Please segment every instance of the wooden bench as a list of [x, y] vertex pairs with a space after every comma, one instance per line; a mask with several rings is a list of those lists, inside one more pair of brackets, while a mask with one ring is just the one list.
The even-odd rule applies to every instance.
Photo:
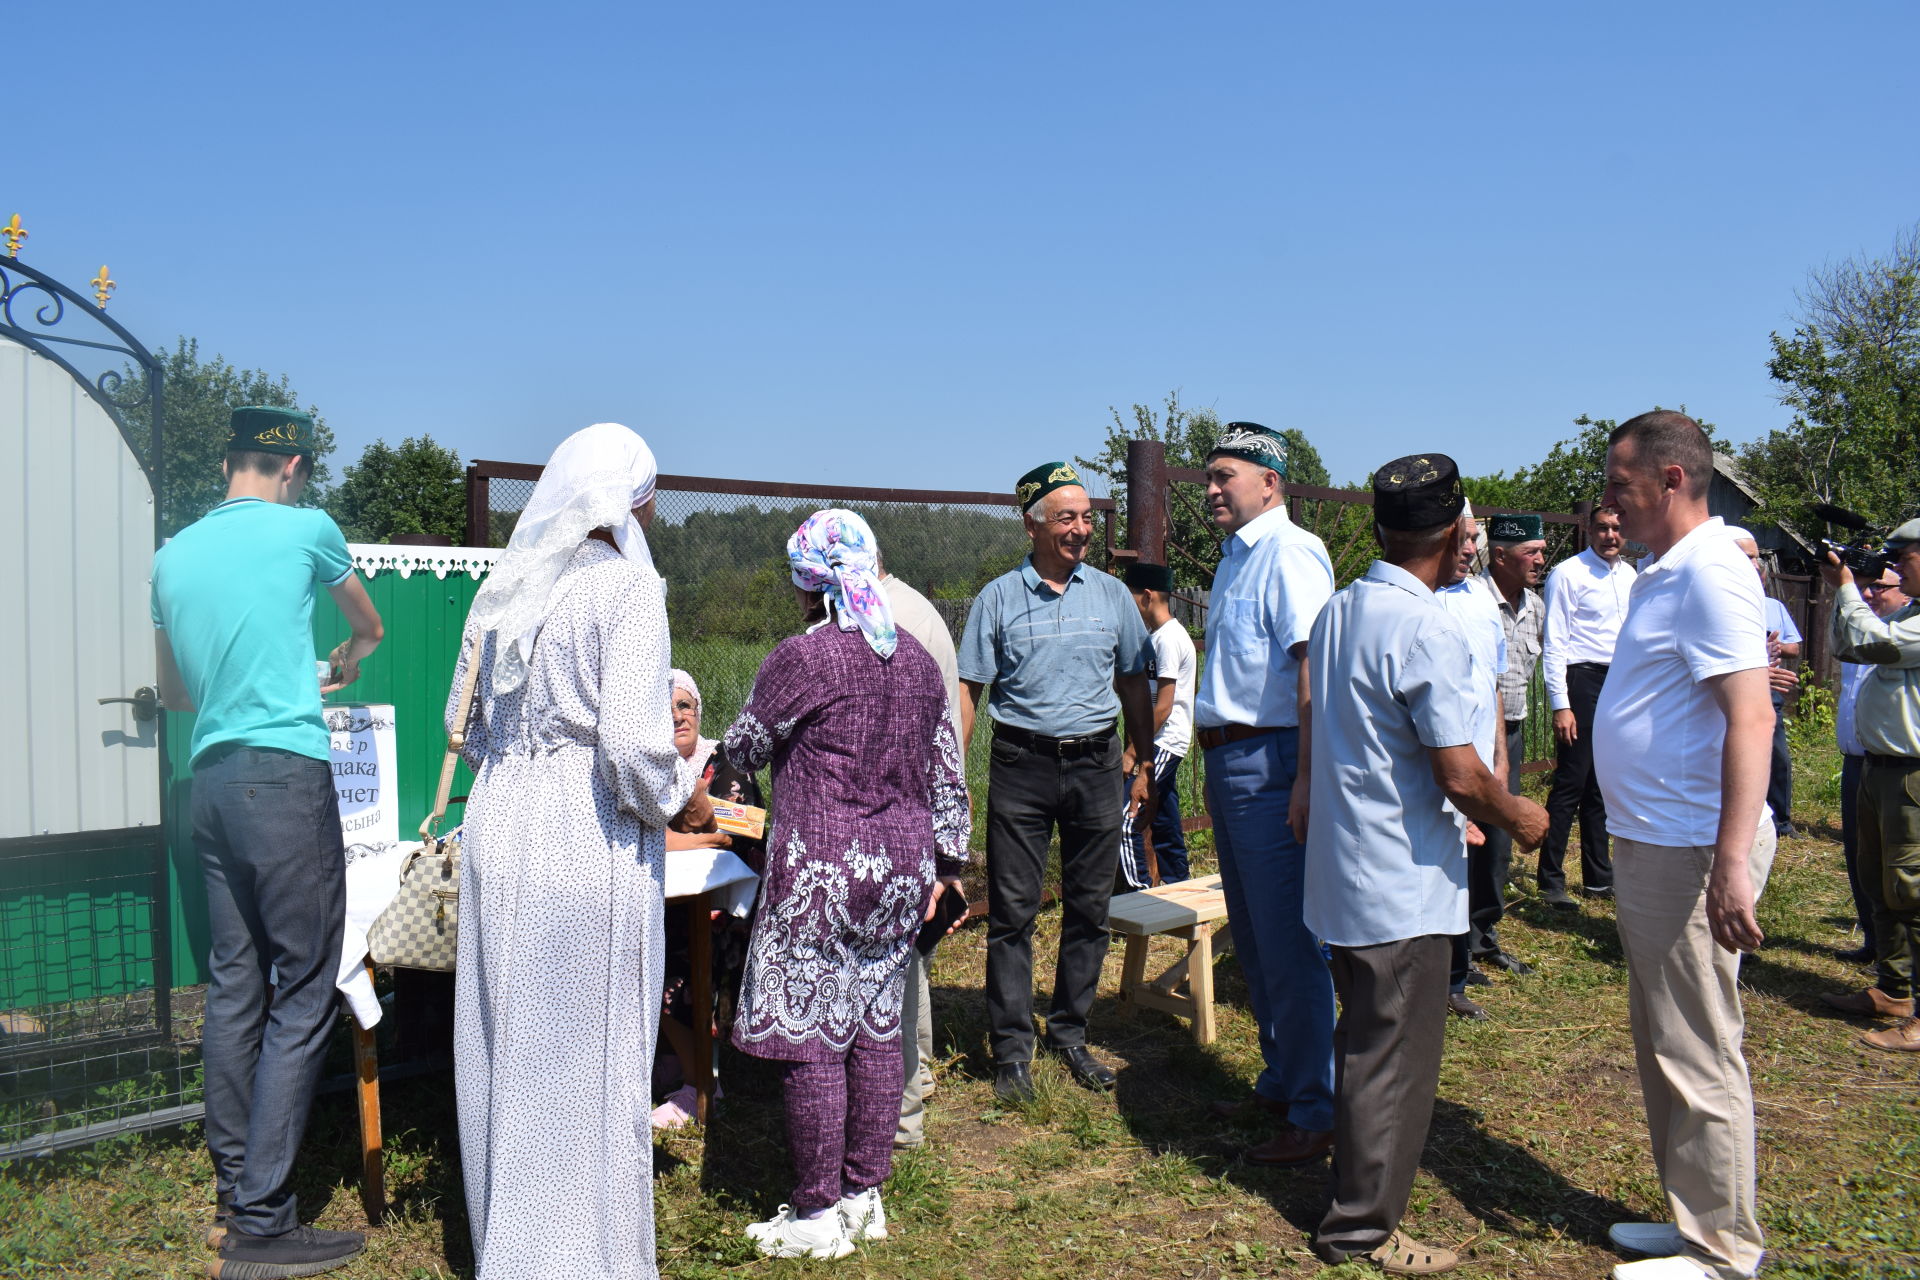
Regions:
[[[1196, 1044], [1207, 1045], [1215, 1038], [1212, 962], [1217, 949], [1228, 944], [1224, 924], [1215, 933], [1215, 922], [1224, 921], [1226, 910], [1220, 875], [1216, 874], [1113, 897], [1109, 911], [1109, 927], [1127, 935], [1120, 994], [1124, 1002], [1190, 1019]], [[1151, 937], [1167, 935], [1187, 941], [1186, 955], [1155, 979], [1145, 978]], [[1183, 983], [1187, 993], [1178, 993]]]

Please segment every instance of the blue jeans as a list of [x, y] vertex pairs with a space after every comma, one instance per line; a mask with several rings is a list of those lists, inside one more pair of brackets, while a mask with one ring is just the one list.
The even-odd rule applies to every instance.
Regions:
[[207, 1143], [215, 1166], [217, 1191], [231, 1200], [230, 1228], [252, 1235], [275, 1236], [299, 1226], [297, 1204], [289, 1183], [332, 1027], [344, 921], [344, 850], [330, 762], [279, 751], [241, 747], [197, 764], [192, 785], [193, 833], [207, 888], [212, 940], [202, 1048]]
[[1233, 942], [1247, 980], [1265, 1066], [1254, 1088], [1264, 1098], [1289, 1103], [1288, 1120], [1298, 1128], [1325, 1132], [1334, 1127], [1332, 1038], [1335, 1020], [1333, 984], [1325, 953], [1303, 920], [1303, 847], [1293, 839], [1287, 816], [1298, 760], [1298, 730], [1288, 728], [1206, 750], [1206, 786]]

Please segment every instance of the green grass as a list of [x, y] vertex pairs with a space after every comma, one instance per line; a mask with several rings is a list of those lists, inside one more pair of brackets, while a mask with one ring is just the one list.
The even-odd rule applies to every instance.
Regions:
[[[966, 930], [944, 945], [934, 963], [938, 1088], [929, 1103], [929, 1147], [899, 1160], [886, 1196], [895, 1236], [830, 1268], [848, 1276], [1013, 1280], [1017, 1277], [1204, 1278], [1324, 1273], [1336, 1278], [1377, 1274], [1361, 1267], [1321, 1268], [1306, 1246], [1325, 1199], [1325, 1167], [1276, 1172], [1248, 1167], [1237, 1154], [1268, 1131], [1207, 1120], [1205, 1103], [1242, 1094], [1259, 1057], [1235, 959], [1219, 961], [1219, 1041], [1196, 1048], [1182, 1023], [1117, 1004], [1117, 952], [1093, 1016], [1093, 1044], [1121, 1073], [1113, 1098], [1081, 1092], [1051, 1060], [1036, 1064], [1037, 1099], [1016, 1108], [995, 1103], [988, 1083], [980, 933]], [[1490, 1021], [1451, 1025], [1434, 1123], [1407, 1224], [1417, 1236], [1463, 1248], [1466, 1277], [1598, 1278], [1617, 1260], [1603, 1241], [1610, 1220], [1663, 1215], [1634, 1078], [1621, 955], [1608, 903], [1560, 916], [1523, 897], [1503, 929], [1509, 947], [1538, 968], [1528, 980], [1499, 975], [1482, 996]], [[1761, 1209], [1769, 1240], [1768, 1276], [1829, 1280], [1920, 1275], [1920, 1062], [1860, 1047], [1862, 1023], [1826, 1012], [1817, 995], [1858, 985], [1862, 975], [1830, 958], [1848, 905], [1832, 810], [1818, 796], [1828, 760], [1812, 750], [1801, 759], [1803, 837], [1784, 844], [1760, 913], [1768, 944], [1746, 967], [1747, 1049], [1757, 1099]], [[0, 1276], [199, 1276], [206, 1255], [197, 1241], [211, 1203], [211, 1177], [195, 1130], [130, 1140], [0, 1170]], [[824, 1273], [824, 1264], [758, 1261], [739, 1232], [789, 1196], [776, 1078], [765, 1065], [729, 1054], [723, 1064], [728, 1093], [709, 1132], [673, 1134], [657, 1147], [656, 1205], [662, 1274], [696, 1280], [748, 1273], [776, 1277]], [[471, 1275], [448, 1077], [395, 1082], [386, 1089], [388, 1176], [395, 1209], [360, 1261], [336, 1274], [358, 1280]], [[317, 1104], [298, 1188], [309, 1214], [326, 1226], [360, 1226], [352, 1102], [334, 1094]], [[1046, 914], [1036, 943], [1048, 976], [1058, 917]]]

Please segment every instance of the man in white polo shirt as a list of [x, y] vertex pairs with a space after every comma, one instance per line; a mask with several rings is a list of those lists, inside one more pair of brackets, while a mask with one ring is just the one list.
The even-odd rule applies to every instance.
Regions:
[[1592, 738], [1595, 709], [1612, 660], [1636, 572], [1621, 556], [1625, 542], [1619, 513], [1604, 505], [1592, 512], [1587, 529], [1589, 547], [1554, 568], [1545, 586], [1543, 678], [1552, 713], [1556, 744], [1555, 770], [1546, 806], [1552, 825], [1540, 852], [1537, 876], [1542, 898], [1550, 906], [1571, 912], [1576, 905], [1566, 892], [1564, 858], [1576, 813], [1581, 825], [1582, 893], [1602, 897], [1612, 892], [1613, 875], [1609, 851], [1607, 812], [1602, 792], [1592, 772]]
[[1638, 578], [1595, 716], [1594, 757], [1612, 829], [1618, 925], [1628, 965], [1631, 1023], [1655, 1161], [1675, 1221], [1615, 1224], [1609, 1235], [1619, 1248], [1653, 1257], [1614, 1268], [1615, 1280], [1738, 1280], [1755, 1274], [1763, 1254], [1756, 1205], [1755, 1146], [1751, 1086], [1741, 1049], [1744, 1021], [1737, 985], [1740, 955], [1763, 941], [1753, 910], [1775, 853], [1775, 834], [1765, 802], [1773, 724], [1763, 599], [1759, 580], [1722, 521], [1707, 514], [1712, 449], [1695, 421], [1677, 412], [1653, 411], [1619, 425], [1609, 438], [1605, 502], [1619, 510], [1624, 534], [1648, 547], [1653, 556]]

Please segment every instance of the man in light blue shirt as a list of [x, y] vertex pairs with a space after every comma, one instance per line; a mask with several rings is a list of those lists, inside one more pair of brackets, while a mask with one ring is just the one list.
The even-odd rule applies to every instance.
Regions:
[[[1798, 673], [1794, 668], [1783, 665], [1783, 660], [1798, 660], [1804, 639], [1785, 603], [1770, 594], [1764, 598], [1768, 638], [1770, 695], [1775, 715], [1767, 799], [1779, 837], [1797, 835], [1790, 818], [1792, 795], [1792, 764], [1787, 738], [1787, 718], [1784, 712], [1786, 698], [1798, 685]], [[1756, 539], [1745, 529], [1730, 526], [1729, 531], [1758, 574], [1765, 590], [1766, 571]]]
[[1029, 1066], [1034, 1047], [1032, 935], [1054, 830], [1059, 831], [1061, 876], [1060, 942], [1045, 1041], [1080, 1085], [1100, 1091], [1112, 1087], [1116, 1075], [1086, 1047], [1086, 1027], [1109, 941], [1108, 918], [1125, 806], [1151, 805], [1150, 770], [1125, 780], [1114, 720], [1121, 717], [1135, 759], [1152, 759], [1153, 722], [1145, 672], [1152, 648], [1139, 611], [1121, 580], [1084, 564], [1093, 529], [1091, 501], [1071, 465], [1051, 461], [1029, 471], [1016, 486], [1033, 552], [1020, 566], [989, 583], [971, 607], [957, 654], [963, 736], [971, 742], [980, 692], [991, 684], [989, 711], [994, 722], [987, 804], [988, 912], [986, 990], [996, 1097], [1025, 1100], [1035, 1093]]
[[1327, 605], [1312, 630], [1308, 804], [1295, 807], [1295, 829], [1305, 839], [1304, 921], [1329, 946], [1342, 1009], [1334, 1043], [1339, 1059], [1334, 1200], [1315, 1235], [1314, 1250], [1330, 1264], [1363, 1257], [1386, 1263], [1410, 1253], [1432, 1260], [1423, 1270], [1444, 1270], [1458, 1262], [1449, 1249], [1415, 1243], [1399, 1231], [1431, 1116], [1443, 1047], [1450, 936], [1465, 931], [1468, 921], [1466, 849], [1459, 817], [1509, 830], [1524, 849], [1537, 846], [1548, 826], [1545, 811], [1497, 782], [1475, 745], [1476, 725], [1487, 710], [1464, 631], [1432, 595], [1457, 572], [1464, 496], [1453, 461], [1438, 454], [1398, 459], [1374, 476], [1375, 520], [1383, 557]]
[[[1471, 674], [1479, 709], [1473, 729], [1473, 743], [1482, 760], [1504, 786], [1508, 778], [1507, 745], [1501, 713], [1499, 683], [1507, 667], [1506, 631], [1496, 603], [1471, 580], [1472, 563], [1478, 548], [1479, 526], [1469, 508], [1460, 516], [1461, 546], [1451, 582], [1435, 591], [1434, 600], [1460, 624], [1471, 654]], [[1464, 993], [1469, 981], [1485, 986], [1489, 980], [1472, 964], [1469, 930], [1453, 938], [1447, 1003], [1450, 1013], [1471, 1020], [1484, 1020], [1486, 1011]], [[1490, 878], [1485, 864], [1490, 854], [1486, 833], [1461, 818], [1467, 833], [1469, 884]]]
[[[233, 409], [226, 463], [227, 499], [157, 552], [151, 581], [160, 692], [169, 711], [199, 711], [192, 737], [192, 828], [207, 890], [211, 942], [202, 1044], [206, 1138], [216, 1174], [217, 1275], [311, 1275], [343, 1264], [363, 1247], [361, 1235], [301, 1226], [290, 1178], [327, 1047], [341, 955], [346, 865], [321, 694], [351, 683], [384, 632], [338, 528], [325, 512], [296, 507], [314, 465], [313, 425], [309, 415], [272, 406]], [[352, 634], [331, 654], [325, 683], [316, 675], [310, 615], [319, 589], [326, 589], [348, 620]]]
[[1333, 1121], [1333, 988], [1321, 948], [1301, 917], [1301, 848], [1287, 824], [1297, 771], [1303, 772], [1299, 738], [1307, 665], [1303, 660], [1314, 620], [1334, 589], [1332, 567], [1322, 541], [1289, 520], [1285, 505], [1286, 447], [1277, 433], [1255, 423], [1229, 423], [1206, 461], [1207, 498], [1216, 524], [1226, 536], [1211, 592], [1206, 627], [1206, 658], [1195, 703], [1196, 736], [1205, 752], [1206, 793], [1234, 944], [1246, 976], [1264, 1061], [1251, 1099], [1212, 1107], [1219, 1117], [1267, 1114], [1283, 1124], [1278, 1135], [1245, 1151], [1245, 1159], [1256, 1165], [1289, 1166], [1321, 1158], [1331, 1146]]

